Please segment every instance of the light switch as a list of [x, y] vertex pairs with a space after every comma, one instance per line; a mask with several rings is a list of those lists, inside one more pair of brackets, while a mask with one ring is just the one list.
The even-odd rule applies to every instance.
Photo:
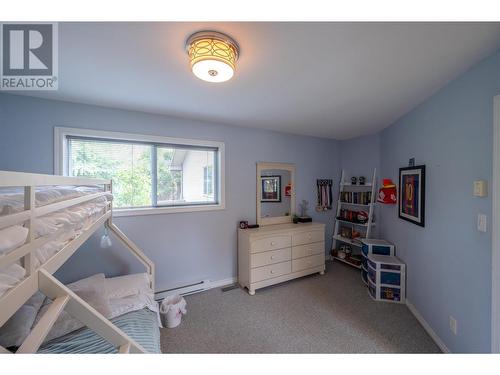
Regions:
[[485, 180], [476, 180], [478, 181], [474, 181], [473, 188], [473, 196], [478, 197], [486, 197], [487, 195], [487, 185]]
[[487, 230], [487, 216], [484, 214], [478, 214], [477, 221], [477, 227], [478, 231], [482, 232], [486, 232]]

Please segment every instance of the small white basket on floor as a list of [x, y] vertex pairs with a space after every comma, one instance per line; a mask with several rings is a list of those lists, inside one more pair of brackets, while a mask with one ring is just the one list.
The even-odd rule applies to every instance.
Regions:
[[163, 326], [170, 328], [175, 328], [181, 323], [182, 319], [182, 315], [187, 313], [186, 307], [187, 303], [183, 297], [179, 295], [173, 295], [167, 297], [161, 302], [160, 307], [160, 314]]

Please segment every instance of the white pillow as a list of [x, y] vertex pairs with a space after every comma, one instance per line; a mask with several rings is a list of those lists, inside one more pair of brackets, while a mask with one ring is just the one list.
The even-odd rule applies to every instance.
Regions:
[[103, 273], [100, 273], [77, 281], [66, 285], [67, 287], [73, 291], [93, 289], [97, 287], [102, 289], [100, 290], [104, 290], [105, 276]]
[[152, 293], [152, 289], [150, 288], [150, 284], [149, 275], [146, 273], [137, 273], [139, 274], [134, 274], [110, 278], [106, 278], [105, 282], [106, 286], [107, 294], [109, 299], [114, 299], [127, 297], [136, 295], [142, 293]]
[[[67, 334], [84, 327], [86, 325], [65, 311], [62, 311], [52, 328], [44, 340], [44, 343]], [[110, 317], [112, 313], [111, 307], [107, 298], [102, 292], [102, 290], [93, 290], [89, 289], [87, 290], [80, 290], [74, 291], [77, 295], [99, 312], [106, 317]], [[47, 299], [45, 304], [40, 310], [34, 324], [37, 324], [40, 319], [50, 306], [51, 300]]]
[[[101, 273], [92, 276], [67, 285], [67, 287], [95, 309], [103, 315], [107, 317], [111, 316], [112, 312], [108, 297], [105, 292], [105, 276]], [[44, 343], [56, 338], [63, 336], [73, 331], [81, 328], [86, 325], [73, 317], [68, 313], [63, 311], [60, 315], [49, 333], [45, 339]], [[35, 326], [50, 306], [51, 300], [47, 298], [35, 319], [33, 326]]]
[[29, 230], [21, 225], [13, 225], [15, 226], [8, 227], [4, 229], [0, 230], [0, 255], [5, 254], [24, 244], [26, 240]]
[[42, 293], [38, 291], [22, 306], [18, 310], [0, 329], [0, 345], [6, 348], [11, 347], [19, 347], [29, 334], [38, 312], [43, 304], [45, 297]]

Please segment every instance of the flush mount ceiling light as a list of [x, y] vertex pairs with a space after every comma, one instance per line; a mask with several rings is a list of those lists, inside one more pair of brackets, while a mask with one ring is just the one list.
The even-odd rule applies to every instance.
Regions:
[[202, 31], [191, 35], [187, 41], [186, 48], [190, 59], [192, 72], [199, 78], [208, 82], [223, 82], [231, 79], [234, 74], [237, 58], [238, 60], [239, 49], [238, 45], [233, 39], [226, 35], [221, 33], [210, 31]]

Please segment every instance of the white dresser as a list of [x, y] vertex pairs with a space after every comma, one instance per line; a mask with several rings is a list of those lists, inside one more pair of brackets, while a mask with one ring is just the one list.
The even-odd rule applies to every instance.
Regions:
[[314, 273], [324, 274], [325, 266], [325, 225], [321, 223], [307, 223], [295, 224], [289, 223], [264, 226], [259, 228], [251, 229], [238, 229], [238, 281], [241, 286], [248, 288], [249, 294], [254, 295], [257, 289]]

